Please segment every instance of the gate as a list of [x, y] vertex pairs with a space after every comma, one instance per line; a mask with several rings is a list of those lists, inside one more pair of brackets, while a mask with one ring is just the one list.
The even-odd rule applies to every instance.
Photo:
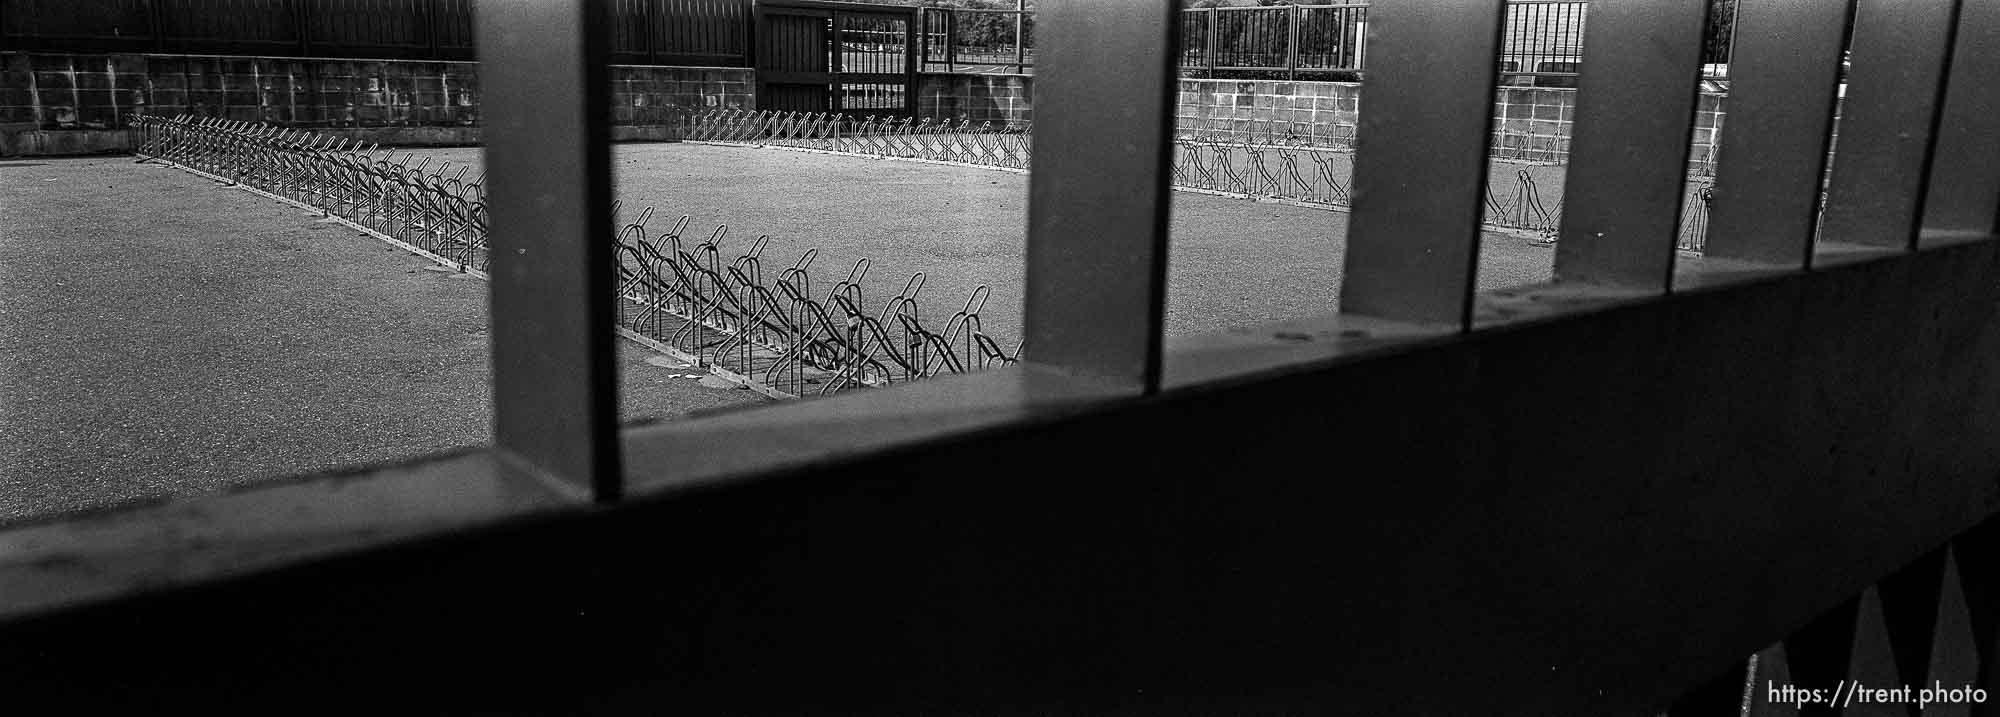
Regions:
[[911, 116], [914, 110], [916, 54], [916, 8], [814, 0], [781, 0], [756, 4], [758, 107], [773, 111], [842, 112], [854, 115]]

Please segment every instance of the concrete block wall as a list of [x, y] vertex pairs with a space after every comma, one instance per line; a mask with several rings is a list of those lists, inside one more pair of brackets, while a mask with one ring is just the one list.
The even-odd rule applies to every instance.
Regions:
[[1026, 124], [1031, 120], [1032, 96], [1032, 76], [1022, 75], [959, 74], [924, 74], [919, 77], [916, 113], [918, 117], [1004, 124]]
[[[1351, 138], [1360, 103], [1361, 85], [1352, 83], [1182, 79], [1180, 85], [1178, 116], [1187, 127], [1192, 119], [1207, 130], [1228, 136], [1249, 133], [1265, 136], [1274, 130], [1283, 133], [1286, 123], [1319, 125], [1314, 131]], [[1575, 115], [1576, 89], [1508, 86], [1498, 88], [1495, 99], [1492, 155], [1499, 158], [1554, 163], [1567, 162]], [[1726, 94], [1704, 92], [1698, 97], [1694, 131], [1691, 138], [1690, 171], [1712, 176], [1719, 133], [1726, 111]]]
[[1574, 122], [1575, 91], [1570, 88], [1500, 87], [1495, 96], [1493, 133], [1491, 156], [1511, 159], [1546, 162], [1563, 162], [1567, 156]]
[[737, 69], [618, 65], [612, 67], [612, 122], [619, 126], [642, 126], [674, 123], [678, 112], [714, 109], [754, 109], [756, 84], [753, 70], [746, 68]]
[[[1319, 140], [1351, 141], [1360, 109], [1360, 83], [1184, 79], [1179, 81], [1176, 113], [1180, 130], [1235, 137], [1314, 133]], [[1493, 156], [1514, 160], [1557, 163], [1567, 162], [1575, 115], [1576, 89], [1508, 86], [1498, 88], [1494, 106]], [[1032, 76], [1013, 75], [927, 74], [920, 81], [920, 117], [1025, 122], [1032, 118]], [[1726, 114], [1726, 95], [1706, 92], [1699, 95], [1690, 155], [1690, 172], [1712, 176], [1720, 127]]]
[[[81, 54], [0, 52], [0, 155], [89, 153], [130, 150], [125, 118], [133, 113], [169, 116], [184, 114], [330, 130], [365, 141], [427, 144], [476, 142], [480, 113], [477, 62], [328, 60], [291, 58]], [[614, 138], [647, 138], [663, 134], [647, 127], [670, 123], [677, 110], [755, 107], [753, 70], [616, 65], [612, 70]]]
[[[1179, 83], [1176, 115], [1182, 132], [1192, 130], [1232, 138], [1250, 133], [1323, 131], [1335, 127], [1353, 127], [1358, 115], [1360, 86], [1354, 83], [1315, 82], [1291, 82], [1183, 79]], [[1290, 128], [1309, 124], [1317, 129]]]

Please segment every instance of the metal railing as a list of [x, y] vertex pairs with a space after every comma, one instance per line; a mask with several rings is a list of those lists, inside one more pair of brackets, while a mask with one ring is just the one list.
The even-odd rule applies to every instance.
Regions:
[[[1332, 78], [1350, 79], [1365, 69], [1368, 2], [1339, 4], [1201, 8], [1182, 11], [1180, 67], [1214, 76], [1218, 71], [1237, 76]], [[1509, 0], [1500, 55], [1503, 80], [1571, 87], [1582, 53], [1582, 37], [1588, 2], [1583, 0]]]
[[[730, 227], [718, 226], [703, 239], [688, 232], [693, 218], [684, 216], [665, 232], [655, 233], [647, 227], [655, 208], [646, 207], [616, 234], [617, 323], [628, 336], [690, 364], [778, 398], [828, 394], [849, 388], [874, 387], [1014, 363], [1022, 352], [1018, 343], [1010, 350], [984, 331], [980, 313], [992, 291], [982, 284], [940, 324], [927, 323], [919, 307], [926, 274], [916, 273], [876, 313], [862, 286], [873, 262], [863, 257], [823, 294], [814, 293], [815, 248], [774, 272], [765, 271], [763, 252], [769, 237], [760, 237], [733, 257], [723, 249]], [[449, 165], [382, 148], [296, 130], [209, 118], [133, 117], [140, 138], [139, 155], [240, 185], [312, 209], [459, 271], [485, 276], [490, 258], [483, 175], [467, 180], [468, 165], [452, 173]], [[789, 123], [759, 131], [789, 132]]]
[[952, 73], [958, 72], [1026, 74], [1034, 67], [1034, 44], [1035, 12], [1009, 10], [926, 7], [921, 10], [919, 26], [920, 62], [922, 71]]
[[[1684, 175], [1702, 33], [1692, 3], [1605, 3], [1594, 20], [1592, 65], [1628, 71], [1585, 77], [1571, 171], [1602, 204], [1564, 215], [1552, 284], [1481, 293], [1475, 274], [1501, 12], [1492, 4], [1405, 0], [1382, 4], [1378, 21], [1431, 29], [1382, 37], [1365, 140], [1359, 141], [1338, 311], [1164, 344], [1172, 113], [1166, 7], [1139, 3], [1053, 3], [1027, 232], [1027, 335], [1096, 338], [1041, 346], [1025, 366], [626, 431], [576, 421], [617, 396], [581, 373], [610, 361], [608, 345], [534, 346], [503, 328], [565, 326], [551, 316], [609, 317], [589, 278], [612, 270], [612, 245], [578, 240], [609, 205], [606, 137], [577, 131], [563, 170], [522, 162], [557, 140], [525, 131], [489, 143], [496, 190], [544, 197], [546, 222], [496, 221], [495, 350], [555, 360], [495, 377], [497, 439], [490, 450], [0, 533], [6, 580], [0, 657], [11, 696], [87, 709], [112, 701], [296, 700], [365, 711], [395, 686], [465, 712], [676, 711], [741, 714], [1139, 714], [1744, 715], [1907, 710], [1904, 686], [1941, 690], [1947, 712], [2000, 696], [2000, 495], [2000, 350], [2000, 174], [1990, 160], [2000, 148], [2000, 3], [1891, 2], [1854, 32], [1856, 54], [1886, 59], [1855, 68], [1831, 182], [1824, 177], [1846, 7], [1833, 3], [1745, 3], [1744, 62], [1724, 139], [1708, 261], [1673, 265], [1680, 196]], [[572, 25], [549, 54], [495, 42], [495, 78], [584, 97], [598, 85], [560, 83], [604, 64]], [[576, 121], [539, 92], [500, 93], [494, 126]], [[585, 5], [550, 1], [481, 20], [490, 37]], [[205, 167], [242, 170], [225, 138], [175, 143]], [[564, 251], [593, 260], [549, 282], [530, 272]], [[1842, 247], [1813, 246], [1819, 202]]]

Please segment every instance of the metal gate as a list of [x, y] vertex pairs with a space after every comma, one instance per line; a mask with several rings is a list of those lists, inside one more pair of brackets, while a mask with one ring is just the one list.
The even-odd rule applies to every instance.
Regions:
[[783, 111], [840, 112], [852, 115], [907, 116], [914, 114], [917, 8], [812, 0], [763, 1], [756, 4], [758, 96], [758, 108]]

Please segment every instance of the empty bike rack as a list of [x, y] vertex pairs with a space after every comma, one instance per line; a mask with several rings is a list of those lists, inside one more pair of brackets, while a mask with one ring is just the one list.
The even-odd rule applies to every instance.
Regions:
[[[656, 235], [648, 226], [656, 211], [648, 206], [614, 235], [619, 331], [628, 338], [772, 397], [789, 398], [884, 385], [1017, 362], [1023, 347], [1006, 350], [998, 339], [983, 332], [979, 316], [991, 289], [982, 285], [938, 329], [922, 321], [919, 302], [926, 275], [918, 272], [877, 313], [869, 314], [863, 283], [872, 262], [862, 258], [825, 294], [815, 294], [811, 272], [819, 251], [811, 248], [773, 277], [765, 277], [763, 253], [769, 237], [760, 237], [727, 260], [728, 226], [718, 226], [700, 241], [691, 241], [688, 215]], [[307, 209], [462, 272], [484, 277], [489, 257], [483, 176], [467, 178], [470, 168], [443, 163], [303, 131], [209, 118], [136, 116], [132, 121], [140, 134], [139, 161], [157, 161]], [[744, 115], [706, 125], [703, 131], [721, 138], [776, 133], [804, 142], [838, 133], [837, 121], [824, 117]], [[912, 129], [903, 122], [901, 151], [917, 152], [921, 142], [937, 140], [943, 127]], [[1017, 161], [1026, 165], [1025, 143]]]

